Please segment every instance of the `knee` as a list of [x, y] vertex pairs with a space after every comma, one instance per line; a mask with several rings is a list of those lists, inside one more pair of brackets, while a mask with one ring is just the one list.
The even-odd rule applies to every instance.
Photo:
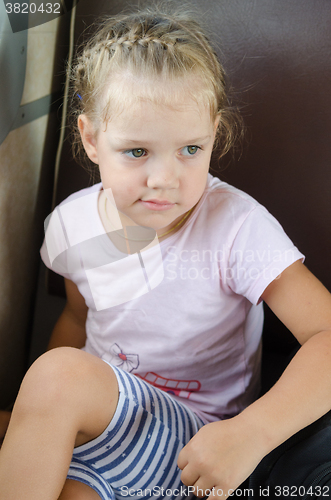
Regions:
[[65, 427], [77, 435], [76, 444], [82, 444], [101, 434], [111, 420], [116, 409], [118, 398], [118, 386], [116, 377], [111, 367], [100, 359], [85, 352], [72, 348], [57, 348], [42, 355], [30, 368], [23, 381], [14, 407], [13, 418], [17, 424], [28, 421], [48, 422], [54, 428]]
[[28, 371], [22, 383], [17, 400], [17, 407], [27, 412], [34, 412], [60, 409], [63, 407], [69, 409], [77, 404], [78, 400], [82, 401], [83, 393], [87, 393], [94, 380], [99, 375], [96, 366], [101, 370], [106, 364], [97, 358], [77, 349], [66, 347], [61, 347], [47, 352], [37, 359]]

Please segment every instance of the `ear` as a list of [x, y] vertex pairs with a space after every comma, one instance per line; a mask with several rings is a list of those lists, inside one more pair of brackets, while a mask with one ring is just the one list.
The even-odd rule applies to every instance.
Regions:
[[96, 132], [94, 126], [90, 120], [85, 114], [81, 114], [78, 118], [78, 122], [77, 122], [81, 137], [82, 142], [87, 155], [94, 164], [99, 164], [97, 149], [96, 144]]

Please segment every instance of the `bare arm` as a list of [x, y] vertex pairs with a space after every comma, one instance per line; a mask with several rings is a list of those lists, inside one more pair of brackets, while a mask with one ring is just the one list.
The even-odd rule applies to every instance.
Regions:
[[183, 471], [181, 478], [184, 484], [200, 488], [196, 492], [197, 496], [203, 496], [203, 490], [215, 488], [214, 493], [211, 497], [225, 498], [250, 475], [263, 457], [291, 436], [317, 419], [331, 409], [331, 295], [327, 290], [299, 260], [285, 270], [280, 277], [272, 282], [263, 293], [262, 298], [299, 341], [302, 346], [276, 384], [266, 394], [246, 408], [242, 413], [231, 419], [212, 423], [203, 427], [183, 449], [179, 455], [178, 464]]
[[[259, 419], [259, 423], [272, 449], [296, 432], [310, 424], [331, 409], [331, 294], [301, 262], [296, 262], [285, 271], [279, 280], [272, 282], [262, 295], [263, 299], [293, 334], [302, 346], [277, 383], [268, 393], [246, 410], [246, 416], [255, 420]], [[282, 419], [276, 418], [280, 407], [282, 411]]]
[[85, 345], [86, 339], [86, 333], [85, 326], [87, 315], [87, 307], [84, 299], [78, 290], [77, 286], [70, 280], [66, 279], [65, 284], [67, 298], [67, 302], [65, 307], [54, 328], [49, 342], [48, 349], [52, 349], [56, 347], [67, 346], [81, 348]]

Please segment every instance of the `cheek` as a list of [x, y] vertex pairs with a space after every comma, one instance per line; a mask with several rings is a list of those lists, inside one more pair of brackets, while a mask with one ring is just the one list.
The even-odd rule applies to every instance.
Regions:
[[123, 190], [126, 184], [126, 180], [124, 175], [119, 172], [107, 165], [107, 168], [101, 165], [99, 166], [101, 178], [104, 188], [112, 189], [113, 192], [117, 192]]
[[204, 171], [205, 170], [200, 170], [198, 171], [193, 173], [188, 177], [187, 182], [187, 186], [189, 186], [189, 191], [192, 197], [192, 198], [201, 196], [205, 188], [207, 182], [208, 170]]
[[132, 204], [132, 201], [137, 199], [137, 190], [128, 183], [122, 177], [120, 182], [112, 182], [109, 186], [112, 190], [112, 194], [113, 194], [116, 205], [120, 210]]

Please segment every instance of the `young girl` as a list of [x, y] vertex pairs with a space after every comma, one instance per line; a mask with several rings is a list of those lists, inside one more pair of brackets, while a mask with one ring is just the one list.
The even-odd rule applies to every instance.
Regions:
[[[184, 14], [169, 14], [148, 10], [107, 20], [77, 59], [72, 71], [80, 137], [88, 158], [99, 167], [102, 182], [69, 197], [50, 216], [41, 253], [44, 263], [66, 277], [67, 304], [52, 333], [50, 350], [35, 362], [23, 380], [0, 456], [0, 499], [15, 500], [145, 498], [199, 496], [224, 499], [243, 483], [268, 452], [331, 409], [331, 295], [303, 264], [303, 258], [274, 218], [252, 198], [207, 173], [214, 144], [217, 140], [224, 153], [232, 142], [231, 115], [225, 94], [223, 71], [208, 41], [196, 22]], [[266, 302], [303, 345], [275, 386], [259, 400], [260, 344], [263, 318], [262, 301]]]

